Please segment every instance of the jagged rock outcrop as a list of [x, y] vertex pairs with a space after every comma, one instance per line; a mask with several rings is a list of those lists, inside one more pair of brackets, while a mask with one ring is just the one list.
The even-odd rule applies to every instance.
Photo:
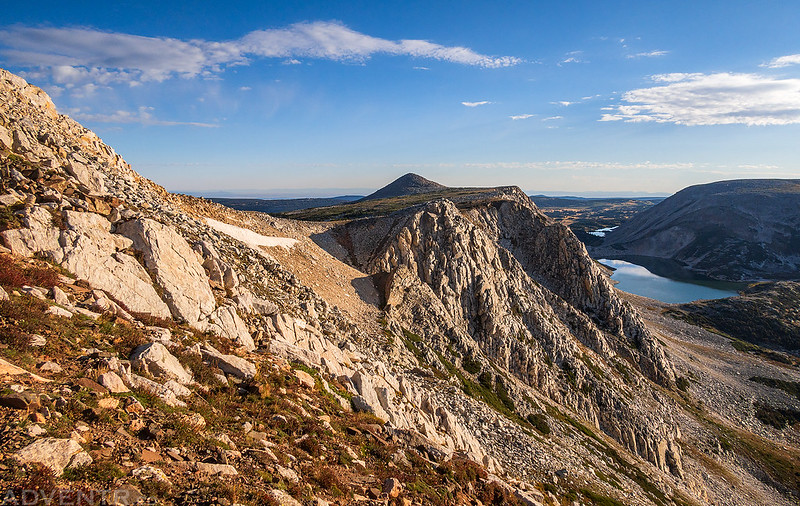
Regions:
[[171, 316], [168, 308], [158, 295], [146, 270], [130, 255], [123, 252], [132, 245], [130, 240], [120, 235], [111, 233], [111, 223], [100, 214], [67, 210], [63, 212], [64, 231], [55, 226], [51, 212], [40, 206], [23, 210], [21, 217], [25, 228], [6, 230], [0, 235], [7, 246], [16, 254], [28, 257], [38, 254], [50, 259], [94, 286], [101, 287], [117, 300], [121, 301], [130, 310], [163, 318]]
[[[349, 236], [352, 257], [382, 285], [389, 317], [415, 331], [433, 351], [428, 361], [435, 363], [454, 346], [457, 351], [454, 362], [467, 356], [488, 358], [481, 370], [491, 372], [490, 363], [556, 402], [569, 406], [596, 426], [660, 468], [682, 474], [678, 435], [668, 412], [655, 406], [644, 409], [617, 393], [624, 388], [613, 373], [597, 373], [597, 364], [633, 363], [654, 380], [669, 385], [674, 381], [674, 370], [658, 344], [633, 311], [619, 300], [581, 245], [567, 229], [548, 221], [521, 192], [510, 190], [485, 203], [471, 202], [463, 212], [451, 201], [442, 200], [380, 219], [351, 222], [340, 233]], [[585, 346], [596, 352], [590, 356], [581, 348]], [[523, 404], [521, 394], [516, 401]]]
[[203, 268], [186, 240], [173, 230], [151, 219], [137, 219], [117, 224], [116, 232], [132, 240], [132, 247], [143, 255], [144, 264], [153, 275], [157, 283], [163, 290], [166, 301], [174, 317], [181, 319], [194, 326], [214, 311], [216, 304], [206, 275]]
[[[642, 372], [655, 381], [667, 385], [675, 383], [674, 369], [639, 316], [614, 293], [614, 289], [606, 276], [588, 254], [584, 246], [567, 227], [547, 219], [518, 188], [513, 188], [509, 199], [497, 201], [490, 206], [473, 207], [466, 214], [477, 221], [493, 239], [511, 252], [529, 276], [563, 299], [570, 305], [590, 318], [595, 325], [608, 334], [626, 340], [621, 346], [615, 346], [615, 351], [624, 353], [626, 346], [631, 344], [639, 350], [636, 359]], [[606, 353], [606, 347], [598, 335], [585, 343], [599, 353]]]

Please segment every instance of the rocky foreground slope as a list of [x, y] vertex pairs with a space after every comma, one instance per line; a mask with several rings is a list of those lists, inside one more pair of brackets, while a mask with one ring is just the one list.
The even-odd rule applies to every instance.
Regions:
[[657, 205], [638, 214], [607, 235], [600, 245], [593, 247], [592, 254], [597, 258], [637, 258], [637, 262], [655, 271], [671, 268], [670, 275], [675, 276], [681, 273], [727, 281], [749, 281], [787, 279], [798, 279], [800, 270], [800, 180], [754, 180], [723, 181], [689, 187], [666, 199]]
[[[733, 458], [719, 447], [717, 430], [686, 417], [711, 417], [694, 403], [661, 338], [616, 292], [571, 231], [549, 220], [516, 188], [457, 193], [385, 216], [335, 224], [306, 223], [231, 210], [201, 199], [171, 194], [140, 176], [92, 133], [59, 113], [42, 91], [0, 70], [0, 237], [4, 246], [0, 253], [0, 410], [0, 484], [17, 499], [27, 490], [54, 493], [106, 493], [94, 503], [133, 504], [131, 497], [175, 504], [347, 504], [355, 502], [391, 504], [736, 504], [739, 496], [761, 503], [790, 503], [799, 487], [765, 466], [787, 463], [785, 456], [768, 453]], [[793, 448], [794, 428], [766, 429], [767, 433]], [[692, 440], [684, 442], [684, 427], [692, 427]]]

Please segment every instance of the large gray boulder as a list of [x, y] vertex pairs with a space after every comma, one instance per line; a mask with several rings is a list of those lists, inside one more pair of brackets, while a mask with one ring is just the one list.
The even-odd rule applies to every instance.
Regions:
[[198, 326], [199, 322], [214, 311], [216, 304], [205, 271], [186, 240], [172, 229], [154, 220], [142, 218], [122, 223], [117, 226], [117, 232], [132, 240], [134, 248], [142, 253], [145, 265], [154, 276], [157, 282], [163, 290], [166, 301], [174, 317], [182, 319], [191, 325]]
[[138, 369], [146, 371], [156, 377], [162, 378], [173, 379], [182, 384], [191, 384], [193, 381], [193, 376], [164, 345], [158, 342], [155, 342], [137, 347], [131, 356], [132, 365]]
[[39, 463], [51, 469], [56, 476], [60, 476], [66, 467], [75, 467], [92, 463], [92, 459], [75, 440], [69, 439], [43, 438], [32, 443], [16, 453], [15, 457], [23, 463]]
[[256, 375], [257, 371], [256, 367], [253, 363], [234, 355], [223, 354], [209, 345], [200, 349], [204, 360], [219, 368], [225, 373], [244, 379], [251, 379]]
[[132, 242], [123, 236], [111, 233], [111, 223], [100, 214], [69, 211], [64, 212], [65, 231], [54, 225], [50, 212], [39, 206], [24, 210], [22, 218], [25, 228], [7, 230], [2, 233], [3, 242], [16, 254], [27, 257], [40, 254], [56, 262], [80, 279], [87, 281], [94, 287], [101, 289], [123, 304], [131, 311], [166, 318], [170, 316], [169, 309], [154, 288], [149, 274], [134, 258], [122, 251], [131, 246]]
[[254, 341], [244, 322], [238, 314], [234, 306], [221, 306], [209, 315], [205, 330], [211, 331], [220, 336], [225, 337], [243, 347], [248, 351], [252, 351], [256, 349]]

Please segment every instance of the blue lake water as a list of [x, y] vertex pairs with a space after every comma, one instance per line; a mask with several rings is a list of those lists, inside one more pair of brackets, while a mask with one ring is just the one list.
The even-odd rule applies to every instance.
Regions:
[[714, 283], [706, 283], [700, 284], [682, 281], [677, 281], [654, 274], [644, 267], [629, 262], [618, 260], [601, 259], [597, 260], [604, 265], [616, 269], [610, 278], [619, 283], [615, 286], [620, 290], [669, 303], [683, 303], [706, 299], [718, 299], [737, 295], [737, 291], [725, 288], [713, 287]]

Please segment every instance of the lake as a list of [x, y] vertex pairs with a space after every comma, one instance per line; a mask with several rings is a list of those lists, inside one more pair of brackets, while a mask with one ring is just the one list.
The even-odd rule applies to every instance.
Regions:
[[611, 279], [619, 283], [615, 285], [620, 290], [669, 303], [684, 303], [704, 299], [717, 299], [738, 295], [737, 291], [729, 288], [721, 288], [724, 283], [703, 282], [703, 284], [674, 280], [654, 274], [644, 267], [621, 260], [599, 259], [600, 263], [616, 270], [612, 274]]

